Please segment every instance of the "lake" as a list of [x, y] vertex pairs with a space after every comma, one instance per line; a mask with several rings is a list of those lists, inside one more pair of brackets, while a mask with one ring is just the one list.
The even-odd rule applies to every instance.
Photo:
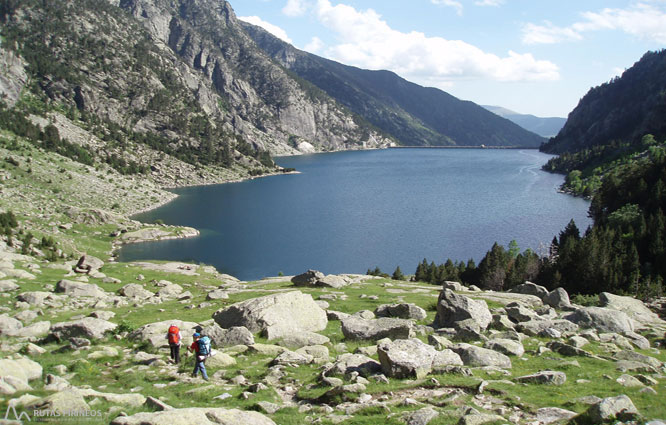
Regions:
[[420, 149], [416, 148], [343, 152], [275, 158], [282, 167], [295, 167], [301, 174], [279, 175], [235, 183], [177, 189], [178, 198], [161, 208], [136, 216], [138, 220], [149, 222], [160, 219], [169, 224], [190, 226], [201, 230], [201, 237], [126, 245], [120, 252], [120, 261], [148, 259], [189, 261], [213, 265], [221, 272], [233, 275], [243, 280], [253, 280], [269, 276], [298, 274], [312, 268], [327, 273], [362, 273], [377, 266], [390, 274], [399, 265], [405, 274], [412, 273], [423, 257], [440, 264], [448, 258], [466, 261], [472, 257], [478, 263], [495, 241], [506, 246], [514, 238], [522, 250], [529, 248], [537, 251], [550, 243], [573, 217], [582, 232], [592, 222], [587, 216], [589, 201], [556, 192], [564, 176], [544, 172], [539, 168], [552, 156], [531, 150], [458, 149]]

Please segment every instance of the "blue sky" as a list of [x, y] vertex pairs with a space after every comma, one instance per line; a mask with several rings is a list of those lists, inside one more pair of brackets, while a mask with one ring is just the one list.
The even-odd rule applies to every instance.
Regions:
[[388, 69], [413, 82], [442, 89], [459, 98], [481, 104], [501, 106], [515, 111], [544, 117], [553, 116], [566, 117], [588, 90], [621, 74], [649, 50], [666, 48], [666, 0], [621, 1], [617, 0], [554, 1], [534, 0], [401, 0], [366, 1], [350, 0], [232, 0], [231, 4], [239, 18], [261, 26], [300, 49], [347, 64], [369, 69]]

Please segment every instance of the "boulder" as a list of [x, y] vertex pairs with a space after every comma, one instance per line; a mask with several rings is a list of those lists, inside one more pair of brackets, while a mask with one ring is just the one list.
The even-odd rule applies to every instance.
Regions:
[[313, 356], [306, 353], [298, 353], [291, 351], [287, 350], [277, 356], [271, 363], [271, 365], [276, 365], [293, 366], [304, 365], [309, 364], [313, 362], [314, 358]]
[[329, 351], [327, 347], [323, 345], [312, 345], [308, 346], [305, 346], [298, 349], [294, 352], [300, 354], [312, 356], [315, 363], [324, 363], [329, 361]]
[[21, 287], [20, 286], [16, 284], [14, 280], [4, 280], [0, 281], [0, 293], [5, 292], [13, 291], [18, 289]]
[[106, 332], [111, 331], [117, 327], [116, 324], [100, 319], [90, 317], [86, 317], [78, 320], [53, 324], [50, 329], [50, 333], [59, 340], [68, 339], [72, 337], [81, 337], [91, 339], [98, 339], [102, 338]]
[[539, 408], [536, 413], [537, 415], [537, 421], [541, 424], [561, 423], [570, 419], [578, 415], [576, 412], [554, 407], [546, 407], [544, 408]]
[[623, 350], [616, 353], [612, 356], [617, 360], [623, 360], [627, 361], [636, 362], [655, 368], [660, 368], [663, 363], [656, 358], [632, 351], [627, 350]]
[[366, 319], [356, 316], [350, 316], [342, 320], [341, 326], [342, 332], [346, 339], [355, 340], [378, 340], [383, 338], [400, 339], [410, 338], [413, 334], [413, 323], [405, 319], [390, 318]]
[[316, 282], [315, 286], [324, 287], [328, 287], [338, 289], [347, 286], [351, 283], [349, 279], [341, 276], [333, 275], [327, 275]]
[[463, 291], [467, 291], [468, 287], [467, 289], [465, 286], [458, 282], [452, 281], [445, 281], [442, 285], [443, 289], [449, 289], [453, 291], [461, 292]]
[[541, 299], [548, 295], [549, 291], [544, 287], [533, 283], [528, 281], [527, 280], [524, 284], [518, 285], [510, 289], [509, 292], [536, 296]]
[[479, 325], [480, 329], [486, 329], [492, 320], [492, 316], [484, 300], [477, 300], [461, 295], [459, 295], [448, 289], [443, 289], [440, 293], [437, 304], [437, 313], [434, 322], [435, 327], [452, 327], [455, 322], [468, 319], [474, 319]]
[[10, 335], [17, 337], [24, 338], [33, 338], [46, 336], [50, 330], [51, 324], [49, 321], [39, 321], [11, 333]]
[[151, 298], [154, 296], [154, 293], [145, 289], [142, 285], [134, 283], [126, 285], [119, 289], [118, 293], [123, 296], [136, 300], [143, 300]]
[[381, 364], [371, 358], [361, 354], [356, 354], [346, 353], [337, 357], [335, 362], [326, 372], [327, 375], [351, 375], [354, 371], [365, 377], [381, 372], [382, 368]]
[[509, 318], [516, 322], [526, 322], [536, 320], [542, 320], [536, 312], [532, 309], [519, 303], [515, 302], [507, 305], [504, 308]]
[[60, 296], [54, 294], [49, 292], [39, 291], [31, 291], [29, 292], [25, 292], [18, 295], [17, 298], [20, 301], [25, 302], [33, 306], [53, 305], [53, 303], [58, 303], [60, 300]]
[[58, 293], [62, 293], [69, 296], [78, 297], [84, 297], [105, 298], [107, 297], [107, 293], [97, 285], [88, 283], [66, 280], [64, 279], [57, 282], [54, 292]]
[[434, 348], [418, 339], [403, 339], [401, 340], [381, 342], [377, 348], [378, 354], [382, 369], [385, 375], [389, 377], [400, 378], [422, 378], [432, 371], [433, 365], [442, 366], [449, 364], [456, 365], [462, 365], [462, 360], [457, 356], [447, 358]]
[[621, 396], [604, 398], [599, 402], [591, 406], [583, 415], [587, 417], [592, 423], [602, 423], [611, 420], [620, 420], [622, 421], [632, 419], [640, 413], [638, 411], [629, 397], [625, 395], [619, 395]]
[[484, 345], [485, 348], [502, 353], [506, 355], [514, 356], [519, 357], [523, 356], [525, 352], [524, 348], [521, 342], [509, 339], [497, 338], [499, 339], [492, 339], [486, 342]]
[[286, 347], [291, 347], [298, 348], [306, 346], [315, 345], [322, 345], [330, 342], [330, 339], [327, 337], [316, 333], [305, 331], [303, 331], [297, 334], [287, 335], [281, 338], [279, 344]]
[[214, 368], [225, 368], [231, 366], [236, 365], [236, 359], [227, 354], [218, 351], [214, 351], [214, 354], [206, 360], [206, 366]]
[[139, 413], [129, 416], [119, 416], [112, 421], [110, 425], [177, 425], [184, 424], [211, 425], [243, 425], [247, 424], [258, 425], [275, 425], [275, 422], [259, 412], [220, 408], [200, 407], [195, 408], [187, 408], [168, 410], [156, 412], [145, 412]]
[[318, 271], [314, 270], [309, 270], [304, 273], [293, 277], [290, 281], [296, 286], [314, 286], [319, 280], [324, 278], [325, 276], [324, 274]]
[[599, 307], [584, 307], [564, 316], [565, 319], [577, 324], [582, 327], [593, 328], [602, 332], [609, 332], [622, 333], [634, 331], [634, 325], [632, 320], [622, 311]]
[[593, 355], [586, 351], [568, 344], [558, 341], [551, 341], [546, 344], [546, 347], [555, 352], [565, 356], [582, 357], [593, 357]]
[[224, 289], [217, 289], [207, 293], [206, 299], [209, 300], [229, 299], [228, 291]]
[[146, 397], [137, 393], [132, 393], [124, 394], [100, 392], [93, 389], [85, 389], [81, 388], [76, 390], [85, 398], [100, 398], [110, 403], [120, 405], [131, 407], [141, 407], [146, 401]]
[[4, 315], [0, 315], [0, 335], [12, 335], [20, 330], [23, 326], [22, 322], [7, 315], [3, 314]]
[[657, 314], [653, 312], [641, 301], [632, 297], [622, 296], [615, 295], [607, 292], [602, 292], [599, 296], [600, 305], [603, 307], [623, 312], [630, 318], [643, 325], [661, 324], [666, 326], [666, 322], [659, 318]]
[[82, 394], [76, 389], [70, 388], [59, 391], [51, 395], [32, 402], [23, 408], [27, 411], [43, 410], [52, 412], [57, 412], [61, 415], [71, 411], [91, 411], [90, 407], [85, 401]]
[[148, 341], [154, 348], [168, 347], [167, 333], [169, 327], [173, 324], [179, 327], [182, 338], [181, 343], [186, 347], [192, 343], [192, 335], [199, 326], [197, 323], [177, 320], [165, 320], [167, 321], [155, 322], [142, 326], [129, 334], [129, 339], [137, 341]]
[[255, 344], [255, 340], [253, 335], [246, 327], [234, 327], [227, 329], [222, 328], [215, 323], [202, 329], [202, 333], [210, 337], [212, 342], [212, 345], [218, 348], [229, 347], [240, 345], [244, 345], [249, 346]]
[[571, 321], [564, 319], [544, 320], [539, 319], [526, 322], [522, 322], [516, 325], [515, 329], [530, 336], [535, 336], [539, 335], [544, 331], [550, 329], [557, 331], [560, 334], [566, 332], [574, 332], [578, 330], [579, 326]]
[[541, 371], [537, 373], [516, 378], [514, 379], [518, 382], [523, 383], [539, 384], [552, 385], [563, 385], [566, 381], [566, 374], [562, 372], [556, 371], [551, 371], [547, 370], [545, 371]]
[[374, 312], [377, 317], [393, 317], [397, 318], [423, 320], [427, 317], [427, 313], [423, 308], [411, 303], [402, 303], [398, 304], [383, 304], [376, 308]]
[[570, 300], [568, 294], [564, 288], [558, 287], [543, 297], [542, 300], [545, 304], [557, 309], [561, 309], [571, 307]]
[[[43, 371], [42, 366], [38, 363], [27, 358], [22, 358], [17, 360], [9, 359], [0, 359], [0, 376], [4, 379], [8, 377], [12, 377], [16, 380], [23, 383], [27, 386], [29, 381], [37, 379], [41, 379]], [[12, 385], [17, 390], [16, 386]]]
[[466, 366], [477, 366], [481, 367], [486, 366], [494, 366], [502, 368], [512, 368], [511, 360], [505, 355], [496, 351], [464, 343], [459, 343], [450, 347], [450, 349], [459, 355]]
[[223, 328], [230, 328], [236, 326], [244, 326], [251, 332], [262, 332], [267, 335], [269, 340], [289, 335], [296, 334], [301, 331], [310, 331], [315, 332], [325, 329], [328, 322], [326, 312], [317, 305], [309, 294], [304, 294], [298, 290], [289, 292], [273, 294], [236, 303], [213, 314], [214, 321]]
[[104, 263], [103, 261], [93, 256], [89, 255], [82, 255], [74, 267], [74, 271], [78, 273], [89, 273], [97, 271], [103, 267]]
[[171, 298], [178, 297], [183, 291], [182, 286], [170, 282], [159, 289], [155, 295], [164, 298]]

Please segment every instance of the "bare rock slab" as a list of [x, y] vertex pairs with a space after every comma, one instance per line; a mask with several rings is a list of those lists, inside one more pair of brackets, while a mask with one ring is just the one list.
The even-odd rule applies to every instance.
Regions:
[[243, 425], [247, 424], [260, 425], [275, 425], [275, 422], [261, 413], [252, 411], [244, 411], [236, 409], [212, 408], [183, 408], [149, 413], [145, 412], [135, 414], [131, 416], [122, 416], [118, 417], [111, 422], [112, 425], [178, 425], [182, 424], [215, 425]]
[[273, 294], [236, 303], [213, 314], [213, 318], [218, 325], [223, 328], [228, 328], [236, 326], [244, 326], [251, 332], [263, 332], [269, 340], [294, 334], [303, 331], [317, 332], [326, 328], [328, 321], [326, 312], [318, 306], [309, 294], [305, 294], [299, 291], [291, 291], [283, 293]]

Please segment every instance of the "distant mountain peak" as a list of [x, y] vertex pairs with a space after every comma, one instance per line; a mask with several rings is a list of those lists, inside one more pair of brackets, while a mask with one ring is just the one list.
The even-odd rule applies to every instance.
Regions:
[[485, 108], [493, 113], [505, 118], [528, 130], [545, 137], [551, 137], [556, 135], [564, 125], [566, 121], [566, 118], [554, 117], [539, 117], [529, 114], [522, 114], [500, 106], [482, 105]]

